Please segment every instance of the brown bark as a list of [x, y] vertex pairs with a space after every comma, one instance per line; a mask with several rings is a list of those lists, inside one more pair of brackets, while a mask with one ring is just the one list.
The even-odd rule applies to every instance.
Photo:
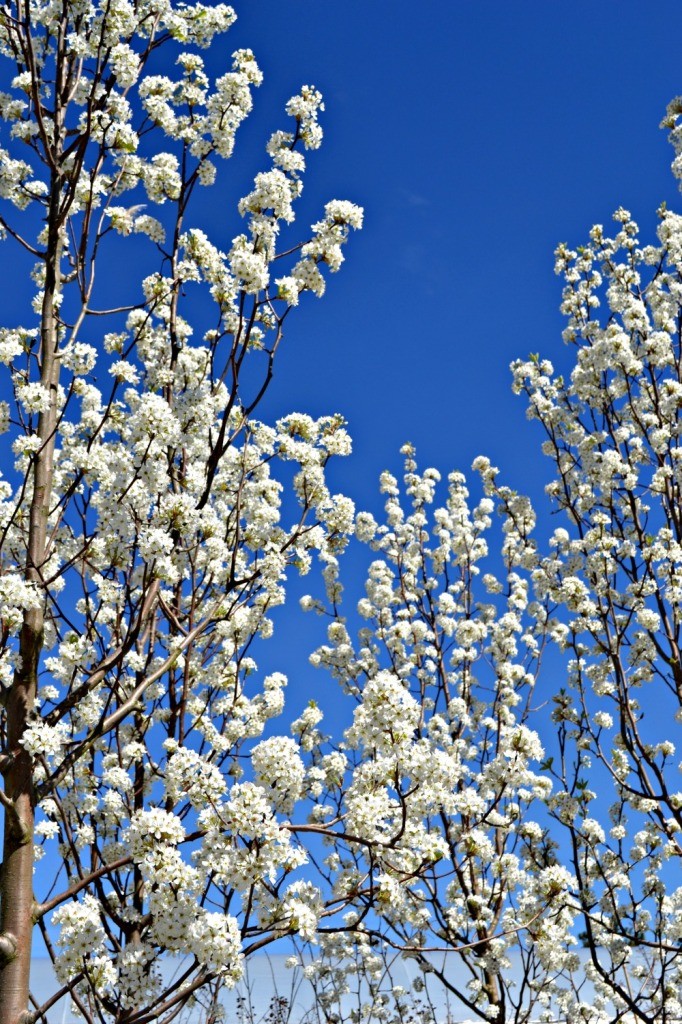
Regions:
[[[23, 1024], [33, 1019], [28, 1010], [34, 901], [33, 890], [33, 845], [35, 810], [33, 784], [32, 758], [22, 747], [20, 742], [34, 708], [43, 640], [44, 606], [25, 612], [19, 643], [20, 660], [7, 701], [7, 754], [9, 758], [4, 775], [4, 823], [3, 858], [0, 876], [0, 1023], [5, 1024]], [[51, 393], [50, 409], [39, 416], [38, 431], [42, 444], [33, 462], [33, 492], [31, 500], [25, 578], [41, 588], [41, 569], [45, 556], [50, 497], [52, 488], [59, 370], [56, 301], [59, 293], [62, 235], [58, 223], [59, 193], [58, 181], [53, 181], [50, 233], [42, 311], [41, 348], [41, 382]]]
[[34, 611], [27, 619], [22, 630], [21, 643], [23, 665], [14, 682], [7, 706], [9, 750], [15, 752], [5, 778], [5, 797], [12, 802], [16, 814], [5, 813], [2, 875], [0, 883], [0, 925], [2, 932], [4, 961], [0, 970], [0, 1020], [9, 1024], [22, 1024], [27, 1009], [30, 971], [33, 899], [33, 825], [34, 817], [31, 757], [19, 747], [18, 742], [25, 727], [35, 691], [35, 679], [42, 632], [42, 614]]

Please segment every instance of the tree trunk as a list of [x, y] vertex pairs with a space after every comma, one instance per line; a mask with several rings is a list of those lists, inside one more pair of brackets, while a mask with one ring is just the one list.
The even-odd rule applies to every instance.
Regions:
[[[40, 607], [25, 611], [19, 646], [20, 658], [6, 706], [8, 765], [4, 773], [4, 827], [3, 858], [0, 876], [0, 1024], [23, 1024], [33, 1017], [28, 1011], [33, 919], [33, 848], [35, 812], [31, 755], [23, 749], [20, 742], [34, 709], [43, 639], [44, 605], [42, 600]], [[50, 408], [39, 416], [38, 431], [42, 444], [33, 461], [33, 486], [24, 577], [42, 590], [41, 568], [45, 559], [49, 508], [52, 488], [57, 410], [57, 391], [59, 375], [57, 301], [60, 288], [60, 267], [63, 244], [62, 232], [58, 225], [59, 184], [53, 181], [45, 286], [42, 305], [40, 362], [41, 382], [50, 394]]]

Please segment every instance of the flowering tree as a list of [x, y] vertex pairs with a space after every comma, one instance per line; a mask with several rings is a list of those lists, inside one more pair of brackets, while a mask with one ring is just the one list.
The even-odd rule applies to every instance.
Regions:
[[[314, 663], [327, 667], [359, 704], [344, 742], [354, 767], [351, 785], [334, 806], [325, 790], [321, 809], [344, 815], [349, 831], [367, 840], [343, 856], [336, 845], [326, 861], [329, 883], [337, 894], [352, 892], [354, 903], [343, 930], [322, 928], [322, 955], [307, 972], [314, 980], [321, 1004], [337, 1005], [354, 984], [359, 1016], [370, 1020], [407, 1013], [409, 995], [389, 983], [395, 949], [410, 957], [448, 993], [455, 1013], [496, 1024], [528, 1020], [560, 992], [560, 978], [572, 961], [570, 874], [557, 863], [542, 823], [552, 784], [540, 767], [545, 755], [538, 734], [529, 724], [536, 676], [548, 628], [547, 601], [533, 602], [529, 577], [539, 558], [531, 534], [536, 520], [527, 499], [496, 483], [496, 471], [484, 457], [475, 462], [486, 494], [472, 507], [462, 474], [450, 474], [446, 504], [434, 507], [439, 474], [432, 468], [420, 474], [411, 446], [405, 448], [404, 493], [390, 473], [382, 477], [382, 491], [387, 495], [385, 525], [364, 513], [357, 516], [356, 535], [376, 553], [358, 610], [365, 623], [355, 645], [341, 615], [336, 589], [329, 587], [329, 643], [315, 652]], [[489, 552], [487, 540], [496, 503], [504, 514], [502, 557]], [[386, 836], [405, 835], [405, 846], [388, 846]], [[310, 598], [308, 607], [324, 610]]]
[[[16, 1], [1, 8], [0, 39], [6, 85], [0, 103], [6, 149], [0, 149], [0, 227], [19, 270], [28, 256], [36, 289], [28, 325], [0, 330], [0, 360], [7, 369], [0, 418], [15, 460], [0, 483], [0, 662], [4, 840], [0, 897], [0, 1021], [8, 1024], [40, 1019], [66, 993], [87, 1021], [137, 1022], [172, 1019], [198, 986], [218, 976], [229, 985], [247, 952], [294, 928], [310, 934], [322, 904], [318, 889], [289, 875], [306, 860], [290, 815], [308, 785], [297, 739], [284, 735], [260, 739], [267, 722], [282, 712], [285, 678], [277, 673], [259, 680], [253, 647], [272, 632], [271, 611], [283, 601], [287, 568], [307, 569], [313, 551], [332, 559], [345, 542], [354, 512], [349, 502], [332, 500], [324, 481], [327, 459], [350, 451], [341, 419], [291, 415], [268, 427], [253, 415], [269, 383], [286, 316], [304, 292], [324, 292], [323, 267], [338, 270], [349, 229], [361, 227], [362, 212], [349, 202], [331, 201], [306, 242], [287, 246], [280, 276], [273, 280], [279, 229], [292, 221], [305, 163], [303, 151], [319, 147], [321, 94], [307, 86], [286, 105], [291, 127], [274, 133], [266, 146], [271, 164], [238, 205], [247, 227], [224, 253], [187, 220], [194, 192], [216, 179], [216, 160], [229, 158], [261, 74], [250, 50], [236, 51], [231, 69], [211, 83], [199, 52], [236, 18], [227, 5], [152, 0], [62, 3]], [[31, 941], [37, 928], [55, 964], [61, 988], [41, 1007], [28, 1008]], [[295, 498], [283, 514], [276, 465], [293, 462]], [[185, 965], [171, 983], [161, 981], [159, 959], [166, 951], [186, 955]], [[148, 267], [139, 293], [120, 269], [130, 259]], [[193, 342], [191, 325], [199, 302], [208, 330]], [[160, 50], [176, 62], [173, 74], [157, 74]], [[34, 894], [35, 855], [44, 858]]]
[[[405, 507], [395, 478], [385, 475], [386, 525], [358, 516], [357, 535], [377, 552], [358, 611], [368, 624], [354, 645], [331, 593], [329, 643], [315, 655], [360, 702], [346, 741], [363, 766], [355, 770], [376, 794], [362, 833], [373, 840], [397, 828], [429, 831], [435, 856], [402, 864], [401, 885], [374, 845], [327, 858], [330, 883], [355, 896], [346, 931], [327, 935], [318, 964], [308, 969], [321, 999], [336, 1007], [353, 986], [357, 1018], [428, 1019], [430, 1009], [391, 981], [393, 951], [416, 958], [425, 973], [456, 999], [457, 1014], [500, 1024], [507, 1021], [669, 1022], [682, 1020], [682, 795], [675, 756], [682, 711], [682, 217], [661, 207], [657, 245], [640, 245], [637, 226], [625, 210], [617, 210], [613, 238], [597, 225], [585, 247], [558, 247], [556, 269], [564, 278], [565, 341], [576, 349], [575, 366], [567, 380], [537, 355], [513, 365], [515, 389], [528, 397], [530, 416], [541, 422], [556, 474], [547, 491], [564, 520], [551, 536], [551, 554], [543, 554], [529, 537], [535, 518], [527, 501], [499, 484], [487, 459], [476, 460], [487, 497], [471, 507], [461, 476], [451, 476], [447, 504], [431, 513], [437, 472], [418, 473], [411, 449], [406, 449]], [[485, 536], [494, 504], [503, 515], [505, 539], [497, 570], [477, 578], [488, 554]], [[673, 170], [682, 179], [682, 99], [675, 99], [664, 121], [677, 152]], [[533, 687], [541, 650], [565, 685]], [[551, 698], [551, 717], [540, 711]]]
[[[0, 328], [0, 361], [6, 368], [0, 423], [13, 457], [0, 484], [0, 758], [4, 838], [0, 884], [0, 1022], [29, 1024], [68, 995], [88, 1022], [169, 1023], [203, 985], [213, 1014], [219, 991], [239, 979], [244, 957], [286, 933], [321, 938], [322, 954], [311, 973], [323, 1008], [360, 975], [370, 996], [355, 1016], [403, 1015], [402, 993], [380, 994], [388, 957], [398, 950], [437, 977], [463, 1013], [491, 1024], [550, 1019], [672, 1021], [682, 1017], [682, 890], [674, 879], [682, 854], [682, 796], [673, 777], [673, 730], [682, 716], [681, 612], [682, 219], [662, 208], [658, 246], [639, 246], [636, 224], [621, 210], [614, 239], [595, 227], [588, 247], [557, 250], [576, 368], [566, 381], [539, 357], [515, 365], [515, 382], [544, 428], [557, 475], [549, 491], [566, 517], [545, 557], [532, 540], [534, 512], [479, 459], [483, 498], [471, 507], [463, 476], [451, 475], [445, 504], [435, 507], [437, 472], [419, 472], [412, 448], [405, 447], [404, 491], [385, 474], [386, 520], [382, 525], [327, 488], [324, 467], [351, 447], [341, 419], [294, 413], [269, 426], [256, 418], [292, 307], [306, 291], [321, 295], [363, 213], [348, 201], [331, 201], [305, 241], [279, 244], [303, 185], [304, 153], [320, 145], [320, 93], [307, 86], [286, 105], [292, 122], [266, 144], [270, 163], [238, 205], [247, 226], [225, 251], [189, 221], [198, 189], [212, 185], [262, 77], [250, 50], [238, 50], [230, 71], [211, 82], [199, 52], [235, 21], [226, 5], [152, 0], [62, 3], [16, 0], [0, 13], [0, 40], [7, 91], [0, 93], [0, 228], [20, 273], [32, 263], [35, 294], [26, 326]], [[257, 647], [270, 636], [289, 570], [307, 571], [314, 556], [323, 561], [326, 598], [303, 603], [331, 616], [328, 640], [313, 657], [341, 682], [356, 711], [341, 743], [326, 740], [313, 702], [282, 736], [269, 723], [283, 713], [284, 676], [258, 677]], [[375, 553], [359, 612], [365, 622], [356, 644], [341, 613], [340, 555], [352, 533]], [[553, 732], [537, 733], [535, 683], [541, 655], [550, 643], [569, 653], [569, 684], [554, 695]], [[30, 958], [35, 932], [55, 964], [60, 986], [41, 1007], [30, 1001]], [[667, 113], [682, 178], [682, 100]], [[502, 553], [489, 553], [486, 539], [495, 505], [502, 511]], [[127, 255], [144, 269], [141, 290], [116, 271]], [[167, 953], [182, 954], [181, 967], [169, 982], [159, 966]], [[176, 55], [173, 75], [158, 75], [160, 52]], [[452, 974], [442, 952], [457, 956], [461, 971]], [[298, 871], [310, 858], [319, 878]]]
[[[555, 374], [550, 363], [537, 357], [514, 365], [516, 388], [528, 395], [530, 416], [539, 420], [546, 434], [545, 448], [557, 471], [548, 492], [566, 517], [552, 537], [553, 556], [542, 560], [535, 572], [536, 591], [557, 608], [556, 639], [570, 658], [568, 686], [555, 696], [554, 721], [558, 735], [549, 767], [556, 783], [549, 806], [574, 876], [575, 901], [589, 958], [586, 974], [597, 995], [578, 1007], [583, 1018], [599, 1024], [605, 1020], [674, 1021], [682, 1016], [682, 888], [679, 883], [682, 854], [682, 796], [675, 757], [682, 718], [682, 446], [682, 217], [661, 207], [657, 245], [641, 245], [636, 224], [625, 209], [615, 212], [617, 231], [610, 238], [599, 224], [591, 232], [589, 244], [575, 251], [560, 245], [555, 268], [565, 279], [563, 310], [569, 320], [564, 339], [576, 349], [576, 364], [568, 381]], [[673, 171], [682, 177], [682, 99], [672, 101], [662, 126], [669, 127], [676, 154]]]

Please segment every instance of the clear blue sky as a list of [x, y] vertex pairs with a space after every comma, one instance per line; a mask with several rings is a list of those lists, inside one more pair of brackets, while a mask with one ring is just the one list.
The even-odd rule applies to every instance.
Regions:
[[[652, 241], [659, 202], [682, 208], [669, 168], [672, 151], [658, 125], [670, 98], [682, 90], [682, 2], [629, 0], [410, 0], [234, 0], [240, 21], [210, 56], [213, 72], [222, 73], [236, 47], [252, 47], [266, 76], [252, 117], [240, 131], [223, 193], [213, 195], [201, 214], [215, 242], [226, 249], [241, 226], [234, 205], [266, 163], [263, 146], [271, 130], [287, 125], [281, 109], [289, 96], [307, 81], [326, 94], [325, 145], [310, 158], [299, 224], [316, 219], [328, 198], [348, 198], [366, 207], [365, 229], [347, 247], [347, 261], [321, 302], [308, 298], [289, 320], [285, 343], [263, 414], [269, 418], [297, 409], [318, 415], [340, 411], [349, 421], [356, 453], [334, 470], [334, 485], [362, 504], [376, 504], [376, 481], [382, 468], [399, 469], [398, 447], [408, 439], [417, 445], [421, 464], [467, 471], [476, 454], [487, 453], [515, 488], [530, 492], [542, 506], [542, 486], [552, 470], [539, 453], [540, 432], [526, 422], [524, 402], [510, 394], [510, 360], [536, 350], [560, 364], [571, 357], [561, 345], [560, 283], [553, 273], [553, 251], [558, 241], [581, 244], [594, 221], [606, 222], [619, 204], [631, 209]], [[327, 679], [304, 669], [315, 631], [294, 615], [296, 634], [280, 630], [261, 662], [264, 668], [281, 668], [292, 677], [292, 701], [285, 719], [295, 717], [311, 688], [330, 689]], [[13, 299], [26, 299], [13, 288], [5, 297], [4, 324], [14, 323]], [[0, 249], [0, 271], [7, 275], [15, 255], [10, 245]]]
[[[467, 471], [477, 453], [489, 454], [512, 486], [531, 493], [543, 510], [542, 487], [552, 468], [539, 452], [540, 431], [526, 422], [524, 401], [511, 396], [510, 360], [537, 350], [559, 364], [571, 359], [561, 342], [560, 281], [553, 275], [553, 251], [558, 241], [581, 244], [594, 221], [606, 222], [619, 204], [630, 208], [652, 240], [660, 201], [682, 208], [669, 167], [672, 151], [658, 125], [670, 98], [682, 90], [682, 3], [665, 0], [593, 0], [504, 2], [495, 0], [349, 0], [234, 0], [240, 20], [209, 55], [212, 73], [223, 73], [236, 47], [252, 47], [266, 75], [252, 116], [239, 131], [236, 153], [223, 175], [224, 191], [210, 193], [196, 220], [225, 249], [242, 225], [234, 207], [257, 171], [268, 166], [263, 147], [272, 129], [287, 126], [282, 105], [305, 82], [316, 84], [326, 95], [325, 144], [311, 155], [298, 222], [303, 231], [330, 197], [348, 198], [366, 207], [365, 229], [347, 246], [347, 261], [321, 302], [308, 297], [290, 319], [273, 386], [261, 414], [270, 419], [296, 408], [317, 415], [340, 411], [349, 421], [356, 452], [333, 469], [334, 488], [350, 494], [360, 506], [377, 504], [376, 481], [382, 468], [400, 469], [399, 446], [407, 440], [416, 443], [421, 464]], [[27, 322], [14, 306], [26, 304], [28, 291], [11, 287], [4, 296], [3, 323]], [[14, 246], [0, 248], [0, 271], [16, 271]], [[307, 657], [304, 638], [290, 657], [294, 674]]]
[[421, 463], [467, 470], [475, 454], [486, 452], [518, 488], [537, 491], [551, 469], [538, 454], [539, 433], [525, 422], [524, 402], [510, 395], [510, 360], [536, 350], [558, 362], [570, 356], [561, 343], [560, 282], [553, 274], [553, 250], [560, 240], [580, 245], [594, 221], [606, 222], [619, 204], [631, 209], [650, 237], [655, 229], [655, 211], [662, 199], [682, 207], [669, 167], [672, 150], [658, 126], [670, 98], [682, 90], [679, 40], [682, 34], [682, 5], [664, 0], [649, 4], [627, 0], [510, 3], [499, 0], [347, 0], [343, 4], [309, 0], [235, 2], [240, 17], [228, 43], [252, 46], [267, 76], [256, 100], [257, 112], [239, 138], [240, 173], [264, 166], [260, 146], [287, 96], [303, 82], [312, 82], [326, 94], [325, 144], [309, 161], [305, 198], [310, 219], [328, 197], [350, 198], [366, 207], [366, 227], [348, 246], [347, 261], [321, 302], [308, 301], [291, 320], [270, 403], [279, 412], [295, 407], [317, 414], [338, 411], [347, 416], [356, 447], [352, 463], [338, 467], [339, 486], [360, 500], [384, 467], [399, 467], [398, 448], [408, 438], [417, 445]]
[[[267, 419], [296, 409], [319, 415], [341, 411], [349, 421], [356, 453], [333, 469], [334, 487], [370, 504], [382, 468], [400, 469], [399, 447], [408, 439], [416, 444], [421, 464], [467, 471], [476, 454], [488, 454], [513, 486], [539, 496], [552, 467], [539, 456], [539, 431], [526, 422], [524, 402], [511, 396], [510, 360], [537, 351], [559, 363], [572, 357], [561, 343], [560, 282], [553, 274], [553, 250], [559, 241], [581, 244], [594, 221], [606, 222], [619, 204], [631, 209], [652, 241], [660, 201], [682, 208], [669, 167], [672, 150], [658, 126], [670, 98], [682, 90], [682, 3], [669, 0], [557, 0], [514, 3], [497, 0], [343, 0], [234, 0], [239, 22], [208, 55], [212, 74], [224, 72], [236, 47], [251, 46], [266, 74], [252, 116], [239, 131], [235, 155], [221, 176], [222, 189], [203, 192], [204, 207], [193, 218], [225, 249], [242, 226], [235, 204], [250, 188], [254, 173], [269, 166], [263, 146], [273, 128], [288, 126], [282, 106], [303, 82], [315, 84], [326, 94], [325, 143], [311, 155], [296, 230], [303, 234], [330, 197], [348, 198], [366, 207], [365, 229], [350, 240], [346, 262], [321, 301], [308, 297], [289, 319], [274, 384], [262, 413]], [[13, 286], [3, 295], [3, 324], [26, 323], [29, 289], [16, 288], [16, 248], [0, 246], [0, 271], [12, 271]], [[138, 287], [116, 268], [111, 286], [139, 298]]]
[[[507, 3], [500, 0], [378, 0], [331, 3], [318, 0], [263, 0], [238, 5], [239, 19], [228, 43], [253, 47], [265, 73], [254, 116], [242, 130], [234, 172], [247, 190], [250, 174], [264, 166], [261, 143], [278, 120], [282, 102], [304, 81], [317, 85], [326, 94], [325, 143], [309, 160], [300, 226], [331, 196], [352, 199], [366, 207], [365, 229], [348, 246], [347, 261], [321, 301], [308, 300], [292, 315], [268, 405], [272, 415], [298, 408], [316, 415], [339, 411], [347, 417], [356, 450], [333, 470], [333, 483], [363, 506], [377, 508], [377, 477], [384, 467], [400, 472], [399, 447], [408, 439], [417, 445], [420, 464], [467, 471], [477, 453], [488, 454], [514, 488], [530, 494], [547, 524], [544, 488], [553, 467], [540, 453], [541, 430], [526, 420], [524, 400], [511, 395], [509, 362], [537, 350], [558, 365], [569, 365], [573, 355], [561, 342], [560, 281], [553, 273], [553, 251], [560, 240], [581, 245], [594, 222], [607, 223], [620, 204], [633, 211], [648, 242], [653, 240], [660, 201], [682, 209], [682, 200], [670, 171], [672, 150], [659, 124], [669, 100], [682, 90], [682, 3], [623, 0]], [[305, 669], [307, 654], [320, 640], [321, 622], [303, 621], [287, 606], [284, 645], [280, 628], [260, 663], [289, 673], [293, 709], [311, 691], [333, 701], [327, 678]], [[346, 573], [348, 613], [362, 593], [363, 567], [352, 556]]]

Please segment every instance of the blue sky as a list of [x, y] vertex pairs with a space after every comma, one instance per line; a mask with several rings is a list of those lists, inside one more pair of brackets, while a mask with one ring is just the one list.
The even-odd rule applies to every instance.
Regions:
[[269, 405], [277, 413], [296, 408], [316, 414], [339, 411], [347, 417], [356, 446], [353, 459], [337, 470], [338, 485], [362, 503], [383, 467], [399, 468], [398, 448], [406, 439], [416, 443], [421, 463], [467, 470], [476, 454], [487, 453], [517, 488], [539, 494], [551, 468], [539, 454], [540, 433], [525, 421], [524, 403], [510, 394], [510, 360], [537, 350], [559, 363], [570, 358], [561, 341], [560, 282], [553, 274], [553, 251], [558, 241], [581, 244], [594, 221], [607, 222], [619, 204], [631, 209], [651, 241], [659, 202], [682, 205], [669, 169], [672, 150], [658, 126], [670, 98], [682, 90], [679, 50], [682, 6], [668, 1], [644, 4], [626, 0], [506, 3], [499, 0], [376, 0], [335, 4], [311, 0], [262, 0], [237, 5], [239, 20], [226, 42], [253, 47], [266, 76], [256, 99], [256, 114], [242, 130], [235, 160], [246, 177], [264, 165], [260, 143], [280, 120], [281, 103], [303, 82], [312, 82], [326, 94], [324, 148], [311, 155], [299, 223], [302, 228], [330, 197], [349, 198], [366, 206], [366, 229], [349, 244], [346, 263], [321, 302], [310, 300], [291, 318]]
[[[513, 487], [531, 494], [542, 517], [548, 514], [542, 491], [552, 467], [539, 453], [540, 429], [526, 421], [524, 402], [511, 394], [508, 363], [533, 351], [569, 367], [572, 354], [561, 344], [560, 282], [553, 274], [553, 250], [559, 241], [581, 244], [594, 221], [607, 222], [619, 204], [633, 210], [647, 240], [653, 240], [658, 204], [682, 205], [669, 168], [672, 152], [659, 123], [669, 99], [682, 90], [679, 44], [682, 27], [682, 6], [669, 0], [586, 0], [510, 3], [494, 0], [346, 0], [342, 5], [315, 0], [234, 0], [240, 20], [228, 36], [218, 40], [209, 56], [211, 72], [223, 73], [236, 47], [251, 46], [266, 74], [251, 117], [240, 130], [235, 156], [221, 175], [221, 189], [207, 192], [195, 221], [225, 250], [242, 226], [235, 204], [250, 188], [254, 173], [269, 165], [263, 147], [272, 129], [286, 126], [283, 104], [304, 82], [315, 84], [326, 94], [325, 141], [321, 151], [311, 154], [298, 224], [302, 236], [330, 197], [348, 198], [366, 207], [365, 228], [348, 245], [346, 263], [321, 302], [308, 297], [289, 319], [273, 385], [260, 412], [267, 420], [296, 409], [316, 415], [341, 412], [348, 420], [356, 451], [332, 469], [333, 488], [349, 493], [360, 507], [378, 505], [377, 478], [384, 467], [400, 472], [400, 444], [414, 442], [421, 464], [467, 471], [476, 454], [487, 453]], [[4, 293], [4, 323], [24, 322], [29, 292], [13, 286]], [[0, 269], [18, 279], [15, 247], [0, 249]], [[138, 288], [115, 268], [111, 275], [112, 287]], [[306, 640], [287, 659], [304, 666]]]
[[[240, 20], [213, 57], [218, 72], [236, 45], [253, 47], [265, 75], [252, 116], [239, 132], [236, 154], [225, 175], [224, 224], [216, 215], [215, 196], [206, 219], [226, 244], [241, 227], [233, 209], [237, 197], [248, 191], [253, 174], [267, 165], [262, 146], [273, 128], [283, 126], [282, 104], [304, 82], [315, 84], [326, 96], [325, 141], [320, 152], [310, 154], [297, 227], [302, 233], [330, 197], [348, 198], [366, 207], [365, 229], [350, 240], [346, 262], [320, 302], [309, 297], [290, 317], [272, 388], [260, 412], [267, 420], [295, 409], [318, 415], [341, 411], [354, 439], [354, 455], [331, 468], [332, 487], [351, 495], [360, 507], [379, 508], [378, 475], [385, 468], [400, 473], [399, 447], [408, 440], [416, 444], [420, 465], [467, 472], [475, 455], [488, 454], [511, 486], [531, 495], [541, 518], [540, 533], [556, 526], [543, 492], [553, 467], [540, 453], [541, 429], [526, 420], [525, 402], [511, 394], [510, 361], [536, 351], [569, 369], [573, 354], [562, 344], [561, 283], [552, 270], [557, 243], [582, 244], [594, 222], [607, 223], [621, 204], [634, 212], [646, 241], [654, 241], [659, 203], [682, 207], [670, 166], [672, 150], [659, 124], [669, 100], [682, 90], [679, 54], [682, 6], [665, 0], [649, 5], [627, 0], [505, 3], [500, 0], [376, 0], [333, 4], [312, 0], [267, 0], [236, 4]], [[297, 614], [295, 603], [278, 613], [275, 639], [257, 654], [262, 670], [282, 669], [290, 678], [290, 715], [313, 693], [325, 706], [341, 711], [327, 675], [307, 669], [307, 656], [322, 641], [323, 622]], [[363, 591], [364, 560], [350, 552], [344, 574], [348, 614]], [[291, 596], [321, 587], [310, 578], [291, 585]], [[553, 687], [556, 673], [542, 676]]]
[[[376, 482], [382, 468], [400, 469], [399, 447], [408, 439], [417, 446], [420, 464], [467, 471], [476, 454], [487, 453], [512, 485], [539, 500], [552, 467], [539, 455], [540, 429], [526, 422], [524, 401], [511, 395], [508, 363], [533, 351], [568, 366], [572, 356], [561, 343], [560, 282], [553, 274], [553, 249], [561, 240], [580, 245], [595, 221], [606, 223], [619, 204], [633, 210], [647, 240], [653, 240], [659, 203], [682, 207], [669, 167], [672, 151], [659, 124], [669, 98], [682, 90], [679, 52], [682, 6], [669, 0], [586, 0], [510, 3], [499, 0], [347, 0], [342, 5], [316, 0], [234, 0], [239, 19], [207, 56], [212, 74], [224, 72], [236, 47], [252, 47], [266, 76], [255, 96], [255, 111], [238, 133], [235, 155], [221, 173], [220, 187], [203, 193], [194, 220], [225, 250], [244, 225], [236, 211], [237, 200], [250, 190], [254, 173], [270, 165], [263, 148], [272, 129], [288, 126], [283, 104], [304, 83], [315, 84], [326, 96], [323, 149], [310, 155], [294, 239], [302, 238], [329, 198], [348, 198], [366, 207], [365, 227], [347, 246], [347, 260], [321, 302], [308, 296], [289, 319], [273, 386], [260, 412], [266, 420], [296, 409], [318, 415], [340, 412], [348, 419], [355, 454], [332, 469], [333, 484], [363, 505], [377, 505]], [[5, 289], [3, 323], [27, 322], [28, 289]], [[139, 283], [115, 269], [110, 277], [118, 298], [139, 299]], [[0, 268], [17, 274], [15, 246], [0, 249]]]
[[[263, 148], [270, 131], [286, 125], [283, 103], [306, 81], [325, 92], [325, 144], [310, 156], [299, 226], [313, 221], [329, 198], [348, 198], [366, 207], [365, 229], [347, 246], [347, 261], [321, 302], [308, 298], [291, 317], [272, 388], [260, 412], [267, 419], [298, 409], [318, 416], [339, 411], [348, 419], [356, 452], [333, 470], [334, 485], [362, 505], [377, 505], [377, 478], [383, 468], [400, 469], [399, 447], [408, 440], [416, 444], [421, 464], [467, 471], [476, 454], [487, 453], [516, 489], [529, 492], [546, 514], [541, 491], [552, 467], [539, 453], [540, 434], [525, 418], [524, 402], [511, 394], [509, 362], [534, 350], [567, 366], [571, 357], [561, 344], [560, 282], [553, 274], [553, 250], [559, 241], [581, 244], [594, 221], [607, 222], [618, 205], [631, 209], [651, 241], [661, 200], [678, 209], [682, 202], [669, 169], [672, 151], [658, 125], [670, 98], [682, 90], [682, 5], [666, 0], [549, 0], [514, 3], [497, 0], [343, 0], [234, 0], [240, 21], [210, 56], [213, 71], [220, 74], [236, 47], [252, 47], [266, 76], [252, 117], [239, 132], [235, 156], [223, 177], [226, 191], [212, 194], [201, 215], [216, 243], [226, 248], [241, 226], [234, 209], [257, 171], [268, 166]], [[323, 688], [327, 680], [304, 669], [315, 631], [296, 618], [296, 639], [275, 640], [261, 664], [286, 670], [292, 678], [292, 718], [313, 686]], [[13, 249], [0, 250], [3, 272], [12, 266]], [[2, 322], [14, 323], [9, 295]]]

